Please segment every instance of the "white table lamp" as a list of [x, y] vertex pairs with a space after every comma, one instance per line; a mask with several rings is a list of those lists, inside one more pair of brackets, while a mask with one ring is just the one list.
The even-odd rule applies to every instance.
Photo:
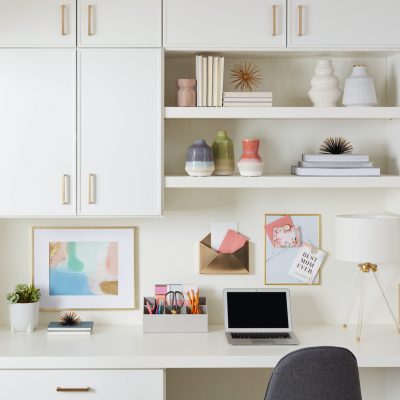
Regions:
[[357, 331], [357, 340], [359, 341], [361, 337], [361, 330], [362, 326], [366, 284], [365, 279], [367, 273], [372, 272], [376, 280], [398, 330], [400, 333], [400, 328], [399, 323], [396, 318], [378, 273], [378, 264], [400, 260], [400, 217], [395, 215], [342, 215], [336, 217], [336, 258], [343, 261], [354, 262], [358, 264], [359, 269], [359, 273], [348, 310], [345, 318], [344, 327], [346, 328], [356, 301], [359, 294], [360, 300]]

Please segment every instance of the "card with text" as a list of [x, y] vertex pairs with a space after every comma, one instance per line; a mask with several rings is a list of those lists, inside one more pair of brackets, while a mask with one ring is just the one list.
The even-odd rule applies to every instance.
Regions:
[[308, 243], [304, 243], [300, 249], [289, 270], [289, 275], [298, 279], [305, 283], [312, 284], [325, 258], [327, 253], [322, 250], [315, 247]]

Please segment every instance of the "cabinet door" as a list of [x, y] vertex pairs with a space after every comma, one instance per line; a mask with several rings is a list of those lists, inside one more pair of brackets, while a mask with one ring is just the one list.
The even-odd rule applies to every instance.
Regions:
[[0, 46], [14, 47], [21, 46], [76, 46], [76, 2], [72, 0], [0, 0]]
[[375, 0], [288, 0], [289, 17], [288, 22], [289, 33], [288, 47], [302, 47], [361, 48], [371, 48], [400, 47], [400, 26], [399, 22], [400, 4], [399, 0], [387, 0], [379, 2]]
[[80, 54], [80, 167], [81, 174], [80, 215], [159, 215], [161, 211], [161, 55], [161, 49], [81, 49]]
[[76, 89], [76, 51], [71, 49], [2, 49], [0, 53], [0, 185], [2, 193], [0, 197], [0, 216], [39, 215], [72, 215], [76, 213], [75, 190], [75, 172], [76, 136], [75, 131]]
[[84, 46], [110, 46], [161, 47], [161, 42], [162, 20], [161, 16], [162, 12], [161, 0], [78, 0], [79, 14], [79, 45]]
[[164, 42], [166, 48], [221, 49], [243, 49], [281, 47], [286, 47], [286, 0], [217, 0], [164, 0]]

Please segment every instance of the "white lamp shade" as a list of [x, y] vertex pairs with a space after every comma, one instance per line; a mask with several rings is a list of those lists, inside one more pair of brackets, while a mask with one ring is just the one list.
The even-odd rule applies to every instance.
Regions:
[[400, 258], [400, 217], [395, 215], [342, 215], [336, 217], [336, 258], [345, 261], [361, 263], [367, 262], [375, 264], [399, 260]]

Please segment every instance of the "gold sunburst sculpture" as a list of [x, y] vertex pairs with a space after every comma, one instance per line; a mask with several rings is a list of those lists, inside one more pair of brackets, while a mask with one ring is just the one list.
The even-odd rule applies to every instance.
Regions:
[[261, 71], [258, 66], [254, 65], [248, 61], [243, 63], [235, 64], [230, 71], [231, 83], [235, 89], [239, 89], [241, 91], [251, 91], [260, 86], [262, 79]]

